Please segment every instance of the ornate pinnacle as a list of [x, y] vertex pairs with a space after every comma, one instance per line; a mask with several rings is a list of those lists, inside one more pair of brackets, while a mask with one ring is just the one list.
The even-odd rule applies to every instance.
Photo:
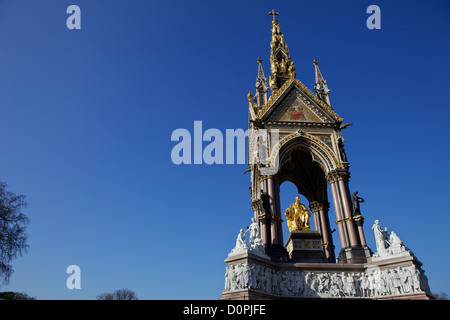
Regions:
[[271, 52], [270, 63], [271, 67], [270, 69], [272, 74], [269, 80], [269, 84], [271, 89], [273, 93], [281, 87], [286, 81], [291, 79], [295, 79], [296, 75], [295, 64], [291, 61], [288, 47], [285, 41], [284, 36], [281, 32], [279, 24], [275, 17], [278, 13], [273, 10], [268, 14], [273, 16], [272, 27], [272, 40], [270, 43], [271, 48]]
[[258, 106], [260, 106], [264, 105], [267, 101], [267, 93], [268, 89], [267, 80], [264, 74], [262, 66], [262, 59], [259, 57], [257, 61], [258, 63], [258, 73], [256, 81], [256, 98]]
[[316, 61], [315, 58], [313, 63], [315, 67], [315, 86], [314, 86], [316, 93], [319, 98], [330, 106], [331, 105], [329, 95], [330, 90], [327, 85], [327, 83], [324, 79], [319, 69], [317, 59]]

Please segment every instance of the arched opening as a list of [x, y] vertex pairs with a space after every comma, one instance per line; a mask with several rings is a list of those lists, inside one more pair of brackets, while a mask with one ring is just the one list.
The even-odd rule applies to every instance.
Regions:
[[324, 171], [318, 163], [313, 160], [311, 154], [303, 149], [299, 148], [297, 149], [293, 149], [283, 161], [277, 175], [280, 185], [287, 181], [292, 182], [296, 187], [298, 192], [297, 193], [302, 195], [306, 198], [309, 208], [309, 203], [316, 201], [322, 202], [327, 200], [327, 184]]
[[[333, 240], [330, 231], [330, 222], [328, 216], [328, 184], [322, 164], [317, 161], [317, 157], [314, 158], [313, 151], [303, 144], [304, 140], [302, 137], [284, 146], [281, 151], [280, 167], [275, 177], [279, 184], [279, 191], [280, 209], [279, 216], [283, 220], [282, 229], [283, 245], [288, 245], [292, 240], [291, 236], [295, 236], [289, 230], [285, 212], [288, 207], [295, 202], [295, 197], [300, 195], [300, 203], [306, 206], [310, 214], [309, 222], [310, 230], [317, 233], [321, 239], [319, 245], [324, 251], [329, 262], [334, 262]], [[297, 230], [295, 238], [300, 237]]]
[[[299, 189], [295, 184], [291, 182], [286, 180], [280, 186], [280, 192], [281, 214], [283, 222], [283, 239], [286, 240], [289, 236], [290, 232], [287, 224], [287, 220], [284, 214], [286, 209], [294, 202], [296, 196], [300, 196], [300, 202], [306, 206], [311, 213], [309, 201], [303, 194], [299, 193]], [[310, 224], [311, 230], [317, 230], [314, 220], [312, 215], [310, 219]]]

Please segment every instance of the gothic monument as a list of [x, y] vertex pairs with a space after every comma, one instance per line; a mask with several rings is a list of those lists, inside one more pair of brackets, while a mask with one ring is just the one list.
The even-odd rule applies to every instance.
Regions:
[[[363, 299], [432, 299], [431, 293], [421, 263], [395, 233], [382, 228], [376, 219], [372, 228], [378, 252], [374, 253], [367, 247], [360, 204], [365, 201], [349, 188], [349, 166], [344, 147], [344, 139], [341, 131], [347, 126], [331, 107], [330, 90], [319, 69], [318, 64], [314, 59], [315, 77], [314, 94], [296, 78], [296, 69], [278, 22], [276, 18], [278, 14], [272, 10], [272, 38], [270, 44], [270, 67], [271, 75], [267, 81], [259, 57], [255, 96], [248, 92], [249, 118], [249, 141], [248, 160], [251, 177], [251, 204], [254, 213], [248, 230], [241, 229], [236, 240], [236, 245], [226, 259], [225, 287], [221, 299], [306, 299], [317, 298], [340, 299], [344, 298]], [[280, 185], [286, 181], [294, 183], [302, 197], [297, 196], [289, 207], [282, 211], [280, 204]], [[341, 250], [335, 255], [329, 216], [328, 184], [330, 188], [335, 215]], [[282, 229], [284, 220], [288, 224], [289, 238], [284, 242]], [[302, 202], [303, 197], [309, 201], [309, 210]], [[313, 219], [315, 230], [311, 230], [310, 219]], [[249, 244], [246, 239], [247, 231], [249, 235]]]

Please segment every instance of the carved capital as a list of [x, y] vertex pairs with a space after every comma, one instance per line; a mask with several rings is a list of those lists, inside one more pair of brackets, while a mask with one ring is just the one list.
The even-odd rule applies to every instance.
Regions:
[[253, 200], [251, 205], [253, 210], [256, 211], [262, 210], [261, 209], [261, 204], [260, 200]]
[[324, 202], [314, 201], [310, 203], [310, 208], [312, 212], [317, 212], [323, 210], [324, 212], [328, 212], [330, 204], [328, 202]]
[[326, 176], [326, 180], [331, 184], [333, 183], [341, 180], [348, 181], [350, 177], [350, 174], [348, 170], [342, 169], [340, 170], [335, 170], [331, 172], [329, 172]]
[[271, 179], [275, 179], [275, 176], [273, 175], [260, 175], [260, 180], [262, 181]]

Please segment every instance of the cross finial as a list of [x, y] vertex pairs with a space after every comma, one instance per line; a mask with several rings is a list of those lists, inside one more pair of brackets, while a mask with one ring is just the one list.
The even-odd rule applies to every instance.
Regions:
[[275, 16], [280, 14], [278, 13], [273, 10], [267, 14], [274, 16], [273, 17], [274, 22], [276, 20]]
[[318, 65], [318, 61], [315, 59], [314, 58], [313, 65], [317, 66], [315, 65]]

